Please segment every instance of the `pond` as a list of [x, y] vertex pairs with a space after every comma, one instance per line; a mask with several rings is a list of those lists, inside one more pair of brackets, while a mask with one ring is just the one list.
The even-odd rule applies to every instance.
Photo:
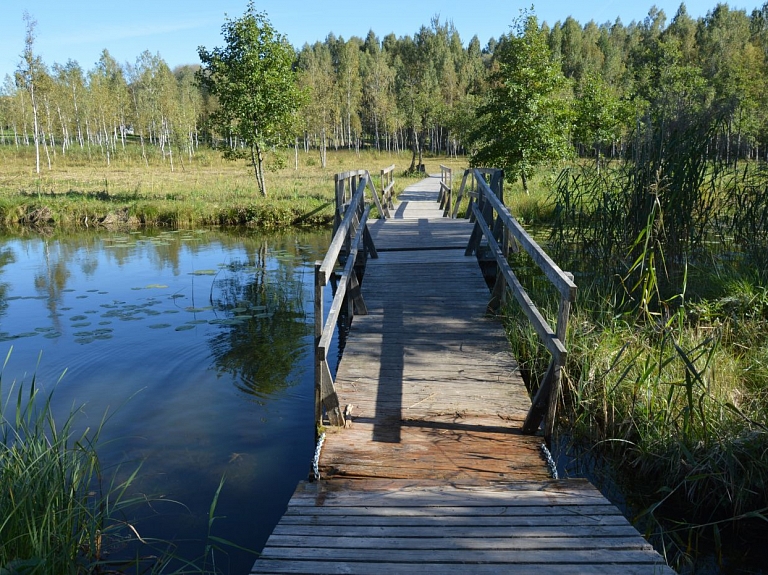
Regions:
[[[313, 261], [321, 259], [331, 237], [325, 232], [264, 235], [249, 231], [231, 232], [200, 230], [170, 232], [88, 233], [50, 237], [0, 237], [0, 361], [11, 351], [1, 379], [3, 400], [12, 383], [28, 385], [32, 379], [47, 392], [54, 390], [54, 409], [62, 420], [74, 406], [83, 406], [79, 425], [97, 427], [106, 412], [108, 419], [98, 448], [104, 469], [123, 478], [141, 464], [135, 490], [156, 498], [131, 519], [142, 536], [177, 541], [179, 556], [191, 558], [202, 554], [209, 507], [222, 477], [226, 478], [217, 507], [213, 534], [248, 549], [261, 549], [299, 480], [307, 478], [314, 449], [312, 336]], [[232, 548], [227, 555], [216, 557], [218, 569], [231, 573], [247, 573], [255, 557]]]

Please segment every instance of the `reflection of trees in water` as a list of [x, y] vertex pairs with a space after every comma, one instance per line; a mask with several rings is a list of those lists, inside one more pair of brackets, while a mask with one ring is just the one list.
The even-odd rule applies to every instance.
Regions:
[[[0, 249], [0, 275], [4, 271], [3, 268], [7, 265], [15, 262], [15, 258], [13, 252], [10, 248]], [[10, 285], [4, 282], [0, 282], [0, 313], [5, 313], [8, 307], [7, 294]]]
[[228, 312], [227, 316], [243, 315], [243, 307], [248, 309], [249, 320], [229, 326], [211, 340], [211, 346], [216, 366], [220, 373], [228, 373], [236, 377], [238, 389], [258, 397], [264, 397], [296, 384], [298, 375], [293, 369], [308, 344], [307, 337], [311, 332], [304, 308], [304, 300], [308, 298], [305, 274], [306, 270], [294, 257], [277, 258], [270, 256], [267, 243], [263, 243], [249, 254], [248, 261], [232, 261], [222, 271], [214, 282], [211, 299], [214, 309]]

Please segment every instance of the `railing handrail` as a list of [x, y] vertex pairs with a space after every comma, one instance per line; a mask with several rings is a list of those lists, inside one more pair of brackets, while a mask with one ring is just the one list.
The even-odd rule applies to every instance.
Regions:
[[331, 306], [328, 313], [317, 348], [318, 352], [323, 360], [327, 357], [326, 353], [331, 341], [335, 327], [339, 317], [343, 301], [346, 294], [349, 277], [354, 270], [355, 259], [359, 250], [359, 245], [362, 239], [362, 235], [365, 228], [367, 218], [371, 208], [370, 205], [365, 207], [364, 211], [352, 242], [352, 248], [350, 251]]
[[[336, 230], [333, 238], [320, 268], [321, 277], [323, 286], [327, 285], [330, 274], [334, 269], [349, 230], [352, 224], [358, 205], [361, 201], [364, 203], [364, 193], [367, 186], [367, 179], [365, 178], [360, 182], [345, 211], [341, 223]], [[362, 175], [366, 176], [367, 172], [362, 169]]]
[[[324, 407], [331, 425], [341, 426], [345, 425], [345, 417], [340, 408], [327, 360], [327, 352], [342, 310], [346, 301], [350, 320], [354, 313], [366, 314], [367, 310], [361, 294], [355, 268], [362, 243], [365, 256], [378, 257], [367, 224], [372, 205], [367, 201], [366, 188], [369, 190], [381, 217], [389, 217], [386, 203], [382, 205], [369, 172], [365, 170], [354, 170], [335, 175], [337, 206], [337, 219], [333, 238], [323, 260], [315, 263], [315, 389], [316, 393], [315, 410], [316, 423], [320, 426]], [[330, 281], [342, 252], [346, 248], [346, 260], [328, 314], [324, 319], [324, 288]], [[349, 202], [345, 203], [347, 181], [358, 185], [351, 195]], [[394, 165], [386, 170], [394, 171]]]
[[[506, 206], [495, 195], [484, 178], [476, 178], [478, 185], [485, 194], [485, 200], [489, 201], [506, 227], [518, 241], [564, 298], [571, 302], [575, 301], [577, 286], [572, 280], [550, 257], [527, 232], [511, 214]], [[474, 171], [484, 173], [479, 168]]]
[[[508, 287], [509, 288], [552, 358], [523, 426], [523, 433], [534, 433], [544, 419], [544, 434], [547, 441], [551, 438], [561, 382], [561, 370], [567, 356], [565, 344], [567, 325], [571, 304], [575, 301], [577, 289], [572, 276], [560, 268], [516, 220], [503, 203], [503, 171], [490, 169], [466, 170], [452, 216], [456, 213], [469, 175], [476, 181], [477, 195], [470, 200], [468, 215], [474, 219], [475, 224], [465, 255], [476, 253], [484, 236], [497, 263], [499, 271], [489, 309], [500, 304]], [[510, 234], [533, 260], [561, 295], [556, 328], [552, 328], [533, 302], [517, 278], [507, 259], [507, 248]], [[491, 185], [487, 182], [485, 176], [491, 176]], [[503, 238], [503, 245], [498, 244], [497, 238]]]

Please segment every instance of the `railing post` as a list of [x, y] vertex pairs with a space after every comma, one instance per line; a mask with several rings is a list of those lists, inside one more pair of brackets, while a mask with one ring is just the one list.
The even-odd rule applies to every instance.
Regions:
[[450, 216], [453, 220], [457, 217], [461, 202], [463, 198], [467, 184], [468, 176], [469, 178], [472, 172], [469, 169], [465, 170], [459, 190], [456, 196], [455, 203], [451, 212]]
[[344, 181], [339, 178], [340, 174], [334, 174], [335, 194], [335, 209], [333, 229], [334, 235], [342, 220], [343, 196], [343, 191]]
[[322, 381], [321, 361], [318, 348], [324, 327], [323, 308], [324, 287], [320, 275], [321, 261], [316, 261], [314, 273], [314, 334], [315, 338], [314, 349], [314, 366], [315, 418], [316, 432], [322, 424], [322, 401], [321, 397]]
[[[548, 444], [551, 442], [551, 438], [553, 434], [557, 408], [557, 404], [561, 393], [562, 381], [562, 367], [557, 361], [553, 367], [552, 382], [544, 425], [544, 437]], [[557, 321], [556, 336], [561, 342], [565, 343], [571, 304], [569, 300], [561, 295]], [[574, 275], [568, 271], [564, 273], [573, 281]]]

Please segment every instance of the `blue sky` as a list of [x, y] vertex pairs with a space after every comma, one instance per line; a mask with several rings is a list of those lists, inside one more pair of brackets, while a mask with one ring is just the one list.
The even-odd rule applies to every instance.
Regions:
[[[198, 62], [197, 47], [202, 44], [209, 49], [222, 44], [220, 33], [225, 14], [235, 19], [246, 10], [247, 0], [0, 0], [0, 81], [15, 70], [23, 50], [25, 31], [22, 15], [26, 9], [37, 22], [35, 50], [48, 66], [74, 59], [87, 71], [92, 68], [105, 47], [120, 63], [133, 62], [145, 50], [160, 54], [171, 67]], [[266, 11], [273, 25], [297, 47], [323, 39], [331, 32], [345, 38], [355, 35], [364, 37], [371, 28], [380, 38], [393, 31], [397, 36], [411, 35], [437, 15], [453, 22], [465, 43], [476, 34], [484, 47], [489, 38], [505, 34], [522, 7], [531, 7], [530, 1], [468, 0], [334, 0], [307, 2], [288, 0], [256, 0], [257, 9]], [[601, 23], [620, 17], [625, 24], [644, 19], [653, 3], [619, 0], [566, 1], [558, 0], [535, 4], [535, 12], [541, 21], [553, 23], [570, 15], [583, 24], [591, 20]], [[716, 0], [691, 0], [685, 3], [692, 17], [703, 16], [716, 5]], [[666, 12], [669, 21], [677, 11], [680, 1], [657, 0], [655, 4]], [[733, 8], [745, 8], [749, 12], [761, 2], [749, 5], [729, 4]]]

